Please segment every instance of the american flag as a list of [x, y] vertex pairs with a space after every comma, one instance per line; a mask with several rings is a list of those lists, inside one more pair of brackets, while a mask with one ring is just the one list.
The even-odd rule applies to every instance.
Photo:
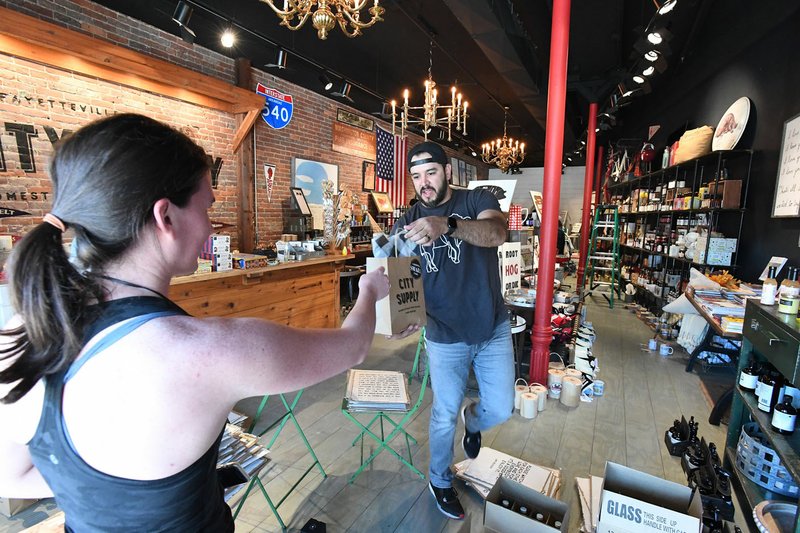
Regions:
[[379, 192], [387, 192], [395, 208], [406, 204], [406, 167], [407, 137], [394, 135], [376, 125], [376, 179], [375, 190]]

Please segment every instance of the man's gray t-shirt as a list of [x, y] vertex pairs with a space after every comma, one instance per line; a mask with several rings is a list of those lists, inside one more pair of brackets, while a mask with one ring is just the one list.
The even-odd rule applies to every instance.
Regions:
[[[476, 344], [489, 340], [496, 326], [508, 317], [502, 296], [496, 247], [478, 247], [452, 236], [442, 235], [430, 246], [417, 247], [423, 263], [423, 282], [428, 320], [425, 334], [431, 341], [450, 344], [460, 342]], [[429, 209], [418, 202], [398, 220], [391, 233], [394, 233], [410, 222], [428, 216], [441, 216], [475, 220], [480, 212], [487, 210], [501, 211], [496, 197], [488, 191], [453, 189], [451, 198], [448, 202]]]

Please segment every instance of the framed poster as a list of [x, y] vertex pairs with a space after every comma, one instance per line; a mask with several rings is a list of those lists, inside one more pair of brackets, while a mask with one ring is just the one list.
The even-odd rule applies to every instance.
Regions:
[[467, 186], [468, 181], [466, 171], [466, 161], [459, 159], [458, 162], [459, 167], [458, 168], [458, 173], [459, 177], [458, 184], [462, 186]]
[[530, 193], [532, 199], [533, 205], [540, 220], [542, 220], [542, 214], [543, 198], [541, 192], [531, 190]]
[[322, 182], [327, 179], [333, 183], [333, 190], [338, 192], [338, 166], [334, 164], [330, 164], [301, 158], [292, 157], [292, 187], [296, 187], [302, 189], [308, 204], [313, 205], [323, 205]]
[[390, 199], [388, 193], [382, 192], [378, 192], [372, 191], [371, 194], [377, 210], [378, 212], [383, 214], [388, 213], [393, 213], [394, 208]]
[[362, 166], [362, 191], [368, 192], [369, 191], [373, 191], [375, 187], [375, 162], [369, 161], [363, 161]]
[[303, 215], [311, 215], [312, 213], [303, 191], [303, 189], [296, 187], [290, 187], [290, 192], [296, 206]]
[[784, 123], [783, 133], [772, 213], [772, 217], [795, 217], [800, 216], [800, 113]]

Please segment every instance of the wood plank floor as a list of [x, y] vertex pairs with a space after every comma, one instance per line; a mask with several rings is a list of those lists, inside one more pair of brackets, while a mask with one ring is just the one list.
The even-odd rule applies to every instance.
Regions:
[[[726, 427], [707, 424], [710, 407], [702, 392], [697, 374], [684, 372], [686, 353], [680, 350], [668, 358], [641, 349], [651, 331], [634, 316], [619, 305], [611, 311], [600, 297], [587, 306], [587, 319], [595, 324], [598, 337], [592, 352], [600, 359], [600, 378], [606, 382], [605, 395], [571, 410], [552, 400], [535, 420], [529, 421], [515, 414], [508, 422], [483, 434], [483, 444], [529, 461], [562, 469], [561, 499], [571, 506], [570, 532], [579, 530], [580, 512], [574, 481], [575, 476], [602, 475], [607, 459], [684, 485], [686, 481], [678, 459], [668, 455], [662, 437], [675, 418], [694, 416], [700, 423], [699, 434], [723, 447]], [[348, 480], [360, 464], [360, 448], [350, 445], [358, 430], [340, 412], [345, 376], [339, 376], [306, 390], [297, 406], [297, 417], [327, 474], [325, 479], [315, 468], [278, 509], [291, 530], [298, 532], [310, 517], [327, 523], [327, 532], [482, 532], [483, 502], [476, 492], [456, 482], [467, 516], [463, 522], [449, 521], [438, 512], [425, 482], [384, 451], [351, 485]], [[273, 461], [263, 476], [269, 495], [277, 502], [312, 462], [295, 428], [288, 424], [272, 448]], [[364, 368], [410, 370], [418, 340], [388, 341], [378, 335]], [[236, 532], [273, 532], [281, 530], [261, 493], [250, 494], [236, 522]], [[432, 393], [428, 388], [423, 405], [407, 426], [419, 443], [412, 447], [414, 465], [427, 474], [428, 460], [427, 431]], [[0, 533], [19, 531], [46, 518], [56, 510], [52, 500], [46, 500], [10, 519], [0, 517]], [[261, 428], [266, 426], [279, 410], [278, 397], [270, 399]], [[240, 403], [240, 410], [253, 413], [260, 400], [255, 398]], [[419, 392], [419, 380], [414, 380], [412, 387], [414, 398]], [[461, 447], [456, 444], [456, 462], [462, 459]], [[365, 451], [370, 454], [375, 444], [367, 441]], [[737, 524], [745, 524], [737, 508]], [[397, 439], [397, 448], [402, 450], [403, 441]]]

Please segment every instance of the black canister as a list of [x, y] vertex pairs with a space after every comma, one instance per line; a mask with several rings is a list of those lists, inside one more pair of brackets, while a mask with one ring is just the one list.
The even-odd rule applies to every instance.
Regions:
[[789, 435], [794, 432], [797, 415], [797, 411], [792, 405], [792, 397], [788, 395], [784, 395], [783, 402], [775, 406], [771, 422], [771, 428], [780, 434]]

